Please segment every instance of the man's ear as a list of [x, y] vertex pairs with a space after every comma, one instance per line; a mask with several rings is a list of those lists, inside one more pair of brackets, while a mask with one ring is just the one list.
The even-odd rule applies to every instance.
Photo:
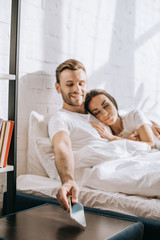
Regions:
[[56, 82], [55, 85], [55, 87], [58, 93], [61, 93], [60, 88], [60, 84]]

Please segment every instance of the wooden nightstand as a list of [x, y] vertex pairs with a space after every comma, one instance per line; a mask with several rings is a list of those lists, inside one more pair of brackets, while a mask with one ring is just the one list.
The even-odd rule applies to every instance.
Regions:
[[[75, 222], [70, 219], [69, 214], [60, 207], [56, 205], [45, 204], [38, 207], [27, 210], [13, 214], [7, 216], [0, 219], [0, 237], [5, 238], [8, 240], [21, 240], [25, 239], [44, 240], [51, 240], [55, 239], [60, 240], [70, 240], [74, 239], [79, 240], [91, 240], [89, 239], [100, 240], [109, 239], [114, 236], [118, 239], [125, 239], [123, 238], [117, 238], [118, 234], [129, 229], [137, 226], [137, 223], [103, 216], [85, 212], [87, 226], [84, 230], [77, 226]], [[142, 229], [138, 234], [139, 238], [138, 239], [142, 239], [143, 231], [143, 224]], [[130, 236], [129, 238], [125, 238], [126, 239], [130, 240]], [[138, 238], [131, 238], [136, 239]]]

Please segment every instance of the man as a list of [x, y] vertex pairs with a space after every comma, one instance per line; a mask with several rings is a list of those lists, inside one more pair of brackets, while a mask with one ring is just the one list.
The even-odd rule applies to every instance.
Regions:
[[[88, 121], [88, 114], [85, 114], [84, 106], [84, 102], [86, 93], [87, 82], [86, 73], [85, 67], [79, 62], [75, 60], [71, 59], [63, 63], [57, 68], [56, 73], [57, 82], [56, 82], [55, 86], [58, 93], [61, 93], [63, 100], [63, 109], [62, 116], [57, 116], [63, 121], [65, 121], [64, 117], [65, 113], [64, 111], [66, 110], [70, 112], [76, 113], [80, 113], [87, 117], [85, 121], [90, 125]], [[65, 126], [63, 131], [63, 122], [62, 125], [62, 130], [57, 129], [57, 132], [51, 130], [55, 122], [55, 117], [53, 122], [52, 118], [49, 123], [49, 134], [52, 140], [55, 156], [56, 166], [58, 170], [62, 182], [62, 186], [59, 190], [57, 194], [57, 198], [62, 207], [68, 211], [69, 211], [68, 197], [71, 195], [73, 204], [78, 202], [78, 192], [79, 190], [74, 178], [74, 158], [72, 150], [73, 144], [71, 141], [70, 134], [65, 128]], [[57, 123], [60, 119], [56, 119]], [[52, 132], [54, 132], [54, 137], [53, 134]], [[68, 116], [65, 117], [68, 118]]]
[[86, 94], [87, 84], [87, 79], [86, 72], [85, 68], [82, 63], [78, 61], [73, 59], [69, 59], [63, 63], [58, 66], [56, 72], [56, 77], [57, 81], [55, 85], [57, 92], [61, 94], [63, 99], [63, 105], [62, 109], [57, 112], [49, 121], [49, 135], [52, 141], [52, 144], [54, 149], [56, 166], [61, 179], [62, 185], [57, 194], [57, 199], [61, 206], [69, 212], [70, 210], [69, 204], [68, 202], [69, 196], [72, 196], [72, 202], [77, 204], [78, 200], [78, 195], [79, 189], [76, 183], [74, 173], [75, 164], [73, 152], [80, 148], [82, 148], [87, 145], [91, 144], [96, 146], [97, 142], [98, 142], [102, 145], [107, 143], [107, 140], [101, 138], [97, 131], [91, 126], [90, 121], [95, 121], [94, 117], [86, 113], [84, 107], [84, 102]]

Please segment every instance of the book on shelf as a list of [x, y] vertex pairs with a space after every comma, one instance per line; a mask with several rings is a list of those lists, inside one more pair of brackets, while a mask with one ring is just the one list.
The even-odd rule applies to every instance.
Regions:
[[2, 148], [3, 144], [4, 136], [6, 124], [4, 121], [2, 123], [0, 135], [0, 155], [1, 157]]
[[13, 131], [14, 121], [9, 121], [9, 120], [7, 121], [3, 120], [2, 127], [0, 135], [0, 167], [6, 167], [7, 163], [8, 157], [10, 146], [12, 135]]

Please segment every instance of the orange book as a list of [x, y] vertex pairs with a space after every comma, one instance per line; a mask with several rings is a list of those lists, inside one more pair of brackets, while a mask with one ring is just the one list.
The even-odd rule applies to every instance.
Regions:
[[6, 149], [4, 160], [3, 168], [4, 167], [6, 167], [7, 163], [8, 157], [10, 146], [12, 136], [14, 123], [13, 121], [10, 121], [10, 127], [9, 131], [7, 144]]
[[7, 164], [8, 157], [9, 151], [11, 140], [12, 135], [13, 131], [14, 122], [12, 121], [6, 121], [6, 125], [4, 138], [3, 143], [1, 155], [0, 162], [0, 167], [5, 167]]

